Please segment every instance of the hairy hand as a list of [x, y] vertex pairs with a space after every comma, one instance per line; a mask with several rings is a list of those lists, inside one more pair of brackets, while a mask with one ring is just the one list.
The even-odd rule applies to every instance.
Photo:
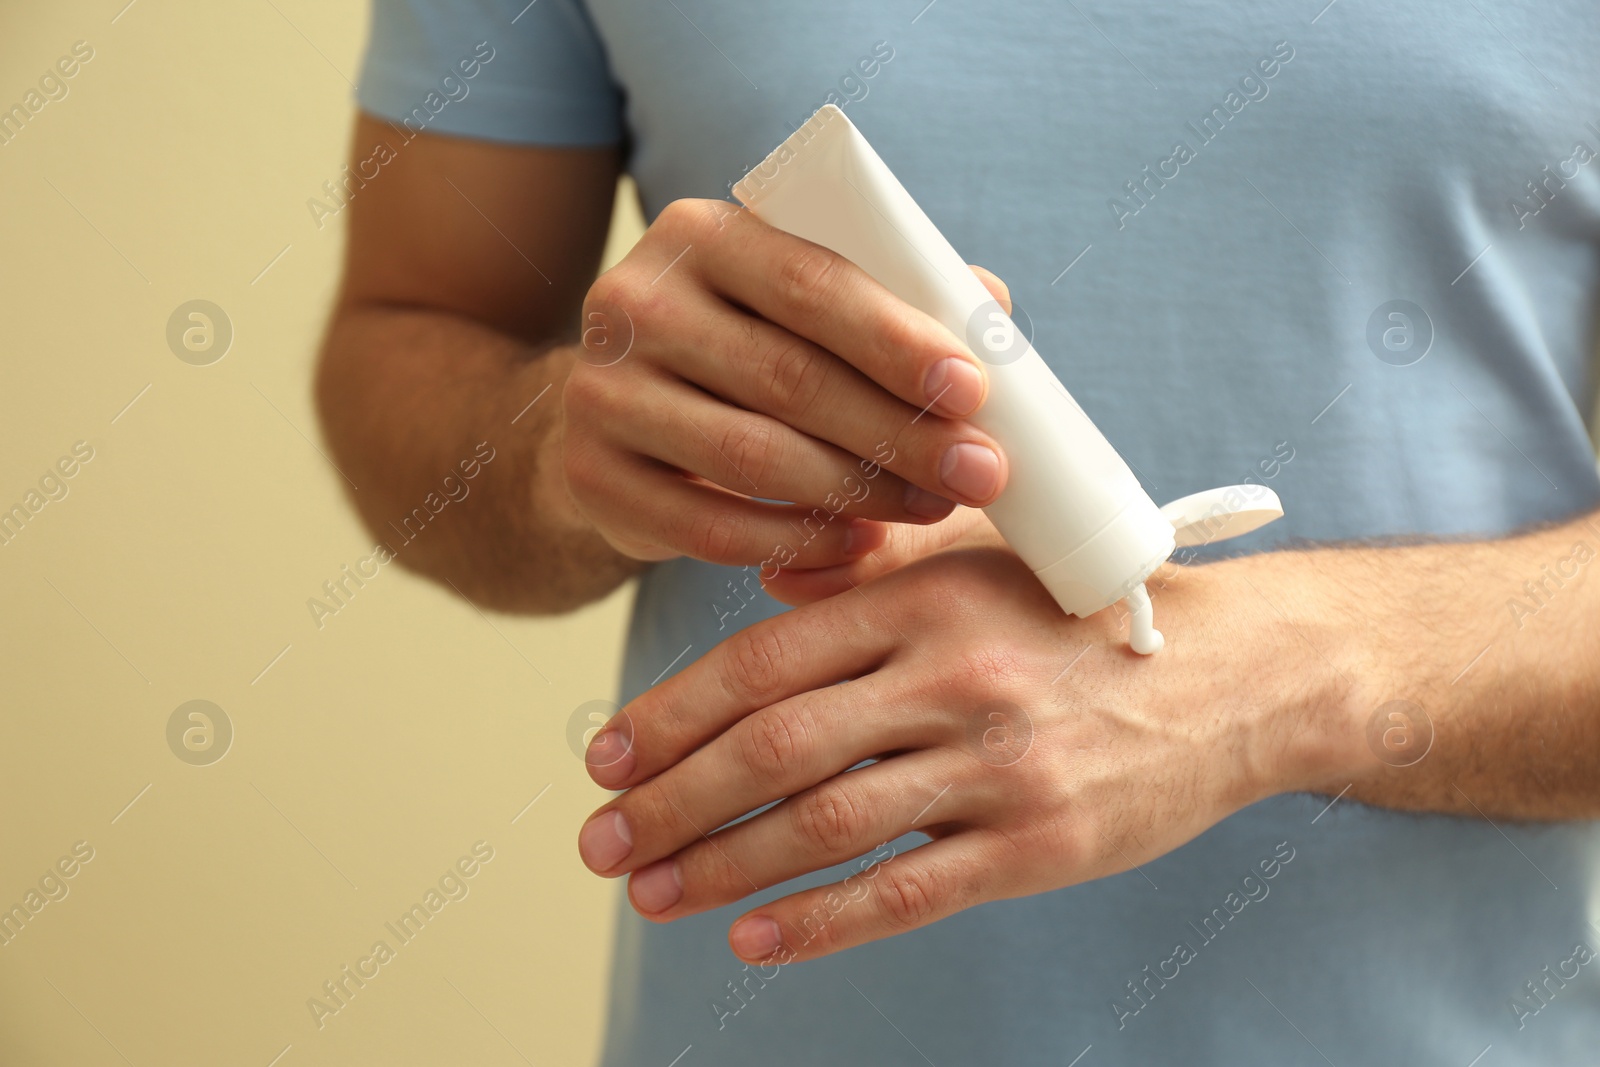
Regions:
[[[1269, 555], [1180, 571], [1156, 596], [1168, 647], [1153, 658], [1130, 653], [1113, 610], [1082, 621], [1064, 616], [1021, 562], [975, 518], [928, 536], [951, 537], [958, 546], [894, 569], [890, 558], [789, 592], [797, 602], [837, 584], [845, 590], [736, 634], [675, 677], [635, 700], [593, 740], [590, 773], [604, 787], [626, 790], [591, 817], [579, 837], [584, 862], [602, 876], [631, 875], [629, 897], [638, 912], [663, 922], [739, 900], [753, 892], [857, 857], [914, 829], [933, 839], [842, 883], [803, 891], [761, 906], [733, 924], [730, 945], [746, 961], [809, 958], [912, 929], [985, 901], [1042, 892], [1132, 868], [1183, 844], [1230, 813], [1280, 791], [1318, 786], [1353, 763], [1346, 684], [1315, 650], [1336, 632], [1312, 587]], [[730, 826], [729, 822], [780, 799], [771, 809]], [[1274, 589], [1272, 605], [1252, 585]], [[886, 573], [854, 585], [875, 567]]]

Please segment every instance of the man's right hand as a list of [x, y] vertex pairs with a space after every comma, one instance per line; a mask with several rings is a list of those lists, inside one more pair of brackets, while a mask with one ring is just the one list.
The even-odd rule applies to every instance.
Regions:
[[[776, 546], [790, 546], [793, 568], [831, 567], [860, 558], [884, 542], [886, 522], [929, 524], [946, 517], [957, 503], [980, 508], [996, 499], [1005, 484], [1006, 460], [996, 443], [964, 419], [984, 402], [986, 374], [968, 346], [940, 323], [900, 300], [847, 260], [721, 201], [682, 200], [669, 205], [625, 259], [595, 282], [583, 304], [581, 343], [564, 391], [563, 455], [566, 486], [578, 510], [616, 550], [635, 559], [656, 560], [684, 555], [730, 566], [770, 561]], [[999, 300], [1009, 302], [1003, 283], [984, 270], [973, 268]]]

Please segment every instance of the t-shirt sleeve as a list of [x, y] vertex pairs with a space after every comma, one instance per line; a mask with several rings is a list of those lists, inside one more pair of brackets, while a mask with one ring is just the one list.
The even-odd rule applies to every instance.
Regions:
[[599, 34], [580, 0], [376, 0], [356, 98], [361, 109], [412, 130], [517, 143], [576, 146], [613, 144], [623, 140], [622, 95], [611, 77]]

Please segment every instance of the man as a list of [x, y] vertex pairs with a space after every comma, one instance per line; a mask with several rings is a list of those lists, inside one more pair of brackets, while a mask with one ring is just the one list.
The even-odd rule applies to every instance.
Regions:
[[[622, 687], [631, 702], [589, 749], [593, 778], [620, 793], [583, 826], [578, 847], [597, 874], [631, 877], [615, 964], [605, 1063], [1547, 1064], [1576, 1061], [1600, 1043], [1600, 580], [1600, 493], [1589, 436], [1600, 241], [1600, 26], [1588, 5], [1192, 3], [811, 3], [412, 0], [378, 5], [353, 150], [363, 181], [349, 205], [349, 264], [318, 381], [327, 434], [373, 526], [403, 512], [484, 439], [500, 454], [469, 504], [407, 550], [408, 563], [489, 608], [565, 612], [640, 576]], [[1208, 550], [1164, 570], [1153, 588], [1167, 648], [1148, 660], [1130, 654], [1116, 613], [1066, 619], [976, 511], [1004, 490], [1007, 457], [965, 418], [983, 403], [987, 369], [962, 342], [836, 257], [766, 226], [725, 198], [729, 186], [825, 101], [841, 104], [997, 297], [1025, 307], [1036, 345], [1159, 500], [1243, 479], [1274, 487], [1288, 514], [1228, 554]], [[652, 227], [620, 265], [594, 281], [615, 177], [633, 175]], [[792, 521], [854, 484], [836, 520]]]

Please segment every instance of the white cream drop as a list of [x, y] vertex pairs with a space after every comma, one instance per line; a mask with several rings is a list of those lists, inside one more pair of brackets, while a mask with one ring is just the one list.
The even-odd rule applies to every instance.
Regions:
[[1145, 585], [1141, 584], [1129, 593], [1126, 600], [1130, 614], [1130, 648], [1140, 655], [1150, 655], [1160, 650], [1164, 645], [1164, 638], [1161, 632], [1154, 628], [1152, 603]]

